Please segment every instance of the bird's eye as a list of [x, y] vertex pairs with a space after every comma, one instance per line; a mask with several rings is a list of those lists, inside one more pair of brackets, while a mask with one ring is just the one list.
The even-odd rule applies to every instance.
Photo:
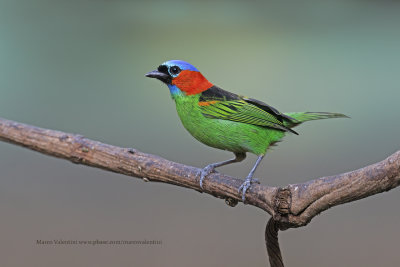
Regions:
[[171, 76], [172, 75], [176, 75], [180, 73], [181, 69], [177, 66], [172, 66], [170, 69]]

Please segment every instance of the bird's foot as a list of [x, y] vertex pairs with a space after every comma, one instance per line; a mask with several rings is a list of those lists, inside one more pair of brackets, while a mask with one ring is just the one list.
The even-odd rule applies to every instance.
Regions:
[[238, 190], [238, 193], [242, 193], [242, 198], [243, 204], [245, 201], [245, 195], [247, 191], [251, 186], [252, 184], [257, 183], [259, 184], [260, 183], [258, 179], [254, 178], [251, 178], [247, 177], [246, 179], [241, 185]]
[[200, 175], [200, 181], [199, 183], [201, 188], [203, 189], [203, 181], [205, 178], [205, 177], [214, 172], [215, 172], [215, 165], [213, 164], [209, 164], [200, 171], [199, 172], [198, 174]]

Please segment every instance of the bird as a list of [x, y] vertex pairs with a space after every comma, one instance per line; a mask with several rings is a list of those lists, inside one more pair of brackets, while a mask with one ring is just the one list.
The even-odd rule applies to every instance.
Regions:
[[253, 183], [259, 183], [258, 179], [253, 178], [255, 172], [269, 148], [279, 142], [287, 133], [298, 134], [293, 128], [306, 121], [333, 118], [346, 118], [345, 114], [326, 112], [300, 112], [282, 113], [273, 107], [259, 100], [226, 91], [207, 80], [198, 69], [189, 63], [181, 60], [170, 60], [159, 65], [157, 69], [146, 73], [146, 77], [157, 79], [168, 86], [172, 98], [175, 102], [178, 115], [184, 127], [194, 138], [206, 145], [219, 149], [233, 152], [236, 157], [220, 162], [212, 163], [202, 168], [198, 175], [200, 178], [199, 183], [202, 190], [204, 181], [209, 174], [215, 172], [215, 168], [243, 161], [246, 157], [246, 153], [251, 153], [257, 155], [257, 160], [244, 181], [237, 190], [244, 204], [247, 192]]

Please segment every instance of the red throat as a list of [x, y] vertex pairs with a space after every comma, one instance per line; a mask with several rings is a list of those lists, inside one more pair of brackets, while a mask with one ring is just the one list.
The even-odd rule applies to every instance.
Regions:
[[208, 89], [214, 85], [208, 81], [200, 72], [188, 70], [184, 70], [180, 72], [179, 76], [175, 78], [172, 80], [172, 84], [177, 86], [180, 90], [184, 92], [188, 95], [191, 95], [198, 94]]

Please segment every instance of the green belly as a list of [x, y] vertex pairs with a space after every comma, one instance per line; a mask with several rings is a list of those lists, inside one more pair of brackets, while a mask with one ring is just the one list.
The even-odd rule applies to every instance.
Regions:
[[186, 97], [181, 99], [175, 99], [178, 114], [185, 128], [199, 141], [209, 146], [220, 149], [235, 152], [250, 152], [259, 155], [265, 154], [268, 147], [273, 143], [277, 142], [283, 137], [285, 133], [279, 130], [226, 120], [207, 118], [202, 115], [197, 103], [198, 100], [195, 96], [190, 98]]

